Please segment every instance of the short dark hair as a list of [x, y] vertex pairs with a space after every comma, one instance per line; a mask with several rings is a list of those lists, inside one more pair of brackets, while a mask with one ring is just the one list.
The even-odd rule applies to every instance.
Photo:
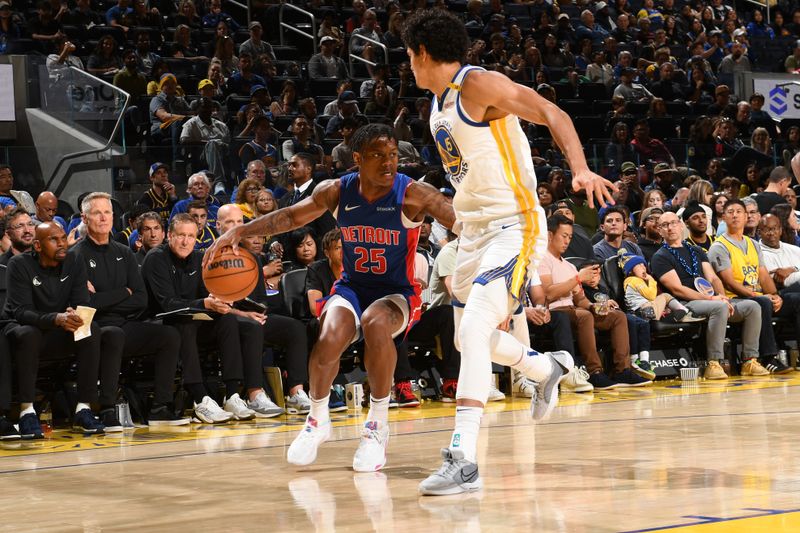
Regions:
[[360, 152], [371, 142], [381, 137], [385, 137], [398, 143], [398, 140], [395, 134], [394, 128], [385, 124], [377, 123], [372, 123], [361, 127], [355, 132], [351, 141], [351, 145], [353, 152]]
[[567, 225], [572, 226], [574, 225], [573, 221], [561, 214], [557, 213], [550, 216], [547, 220], [547, 228], [548, 232], [552, 233], [556, 232], [561, 225]]
[[240, 52], [238, 58], [241, 59], [244, 57], [246, 57], [252, 60], [253, 60], [253, 57], [251, 53], [246, 51], [242, 51], [244, 52]]
[[195, 225], [197, 228], [197, 223], [191, 216], [186, 213], [179, 213], [172, 217], [169, 224], [168, 232], [173, 232], [177, 226], [176, 225], [189, 223]]
[[208, 213], [208, 206], [205, 200], [195, 200], [187, 203], [187, 209], [186, 213], [193, 209], [202, 209]]
[[464, 63], [471, 42], [463, 22], [453, 13], [437, 9], [416, 10], [407, 20], [402, 34], [402, 38], [406, 46], [416, 53], [420, 52], [420, 47], [424, 46], [428, 54], [436, 61], [447, 63], [455, 62]]
[[304, 152], [298, 152], [293, 155], [293, 157], [297, 157], [298, 159], [302, 160], [305, 165], [313, 169], [316, 163], [316, 158], [312, 155], [308, 153]]
[[723, 211], [726, 211], [728, 207], [733, 205], [737, 205], [741, 206], [746, 212], [746, 207], [743, 201], [738, 198], [731, 198], [725, 203], [723, 207]]
[[142, 214], [137, 218], [135, 223], [137, 231], [141, 234], [143, 230], [143, 226], [145, 222], [149, 220], [156, 221], [160, 224], [163, 230], [164, 222], [161, 216], [157, 212], [149, 211]]
[[768, 183], [778, 183], [786, 179], [791, 180], [792, 176], [788, 169], [784, 166], [776, 166], [770, 173], [768, 179]]
[[626, 221], [627, 215], [625, 211], [622, 207], [616, 206], [612, 206], [607, 209], [602, 215], [600, 221], [602, 223], [604, 223], [607, 217], [611, 214], [616, 213], [621, 215], [624, 223]]
[[341, 229], [337, 227], [327, 232], [323, 237], [321, 243], [323, 250], [327, 250], [336, 242], [342, 238]]

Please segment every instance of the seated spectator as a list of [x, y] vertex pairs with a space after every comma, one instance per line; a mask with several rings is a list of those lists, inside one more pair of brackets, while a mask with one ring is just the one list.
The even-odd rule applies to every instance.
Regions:
[[[136, 45], [135, 52], [138, 69], [144, 76], [151, 76], [154, 64], [160, 59], [160, 56], [151, 51], [151, 44], [150, 33], [146, 30], [141, 30], [136, 37]], [[137, 4], [142, 0], [136, 0]]]
[[664, 62], [659, 69], [660, 75], [659, 80], [651, 84], [651, 91], [653, 95], [669, 102], [683, 99], [685, 93], [685, 89], [674, 77], [675, 66], [669, 62]]
[[[647, 262], [644, 257], [629, 255], [622, 255], [619, 260], [625, 277], [623, 284], [625, 295], [626, 308], [632, 313], [641, 318], [648, 320], [659, 320], [665, 317], [674, 322], [686, 321], [689, 310], [677, 300], [667, 293], [657, 294], [657, 284], [654, 278], [647, 272]], [[669, 309], [668, 315], [663, 314]]]
[[766, 128], [758, 127], [753, 130], [750, 141], [750, 146], [755, 150], [771, 157], [773, 155], [772, 144], [769, 134]]
[[277, 209], [277, 202], [273, 193], [270, 189], [263, 188], [259, 190], [256, 202], [256, 217], [261, 216], [269, 213]]
[[172, 57], [197, 61], [206, 61], [208, 59], [201, 51], [192, 40], [191, 29], [188, 25], [180, 24], [175, 30], [173, 42], [170, 52]]
[[341, 124], [344, 119], [350, 117], [354, 118], [359, 121], [362, 125], [368, 122], [365, 116], [358, 113], [357, 100], [355, 94], [351, 91], [345, 91], [338, 96], [338, 113], [329, 120], [326, 126], [325, 132], [326, 138], [333, 138], [341, 128]]
[[215, 229], [216, 225], [210, 225], [208, 221], [209, 217], [209, 212], [208, 205], [204, 202], [197, 200], [190, 202], [187, 206], [187, 213], [194, 221], [198, 228], [196, 237], [195, 250], [204, 251], [211, 246], [218, 236]]
[[36, 224], [28, 213], [23, 208], [17, 207], [5, 216], [5, 234], [10, 242], [10, 246], [7, 251], [0, 256], [0, 265], [7, 265], [11, 258], [15, 256], [32, 250], [35, 232]]
[[628, 253], [641, 256], [643, 254], [638, 245], [627, 240], [623, 240], [623, 234], [627, 226], [627, 214], [623, 208], [612, 206], [605, 211], [600, 220], [600, 229], [603, 235], [603, 240], [597, 243], [593, 246], [594, 258], [604, 261], [609, 258], [617, 255], [620, 249], [624, 249]]
[[[750, 104], [745, 101], [741, 101], [736, 104], [736, 112], [733, 120], [739, 137], [744, 140], [750, 134], [750, 144], [753, 148], [766, 153], [769, 151], [771, 156], [771, 144], [763, 149], [759, 149], [754, 142], [752, 135], [754, 129], [750, 117]], [[759, 143], [763, 144], [764, 139], [759, 139]]]
[[162, 219], [166, 221], [170, 218], [170, 214], [177, 200], [177, 196], [174, 185], [169, 180], [169, 168], [166, 164], [157, 162], [150, 166], [149, 173], [149, 180], [151, 185], [142, 195], [137, 201], [137, 205], [141, 205], [147, 208], [147, 210], [157, 212]]
[[191, 112], [189, 105], [183, 97], [177, 95], [177, 78], [170, 73], [162, 75], [159, 81], [159, 93], [150, 101], [150, 119], [151, 123], [150, 136], [156, 144], [170, 143], [172, 147], [173, 162], [180, 158], [180, 139], [182, 132], [183, 123], [188, 119]]
[[639, 225], [640, 235], [637, 243], [641, 250], [648, 264], [658, 249], [662, 247], [663, 242], [658, 227], [660, 217], [664, 212], [662, 208], [656, 207], [642, 209]]
[[106, 11], [105, 19], [108, 26], [120, 28], [123, 32], [127, 33], [130, 27], [123, 25], [123, 18], [132, 13], [133, 10], [130, 6], [130, 0], [118, 0], [116, 5], [113, 6]]
[[32, 39], [40, 42], [45, 49], [49, 52], [53, 51], [52, 43], [65, 36], [61, 31], [61, 23], [54, 18], [51, 3], [47, 0], [40, 0], [36, 5], [37, 17], [28, 22], [28, 31]]
[[[178, 329], [181, 337], [180, 353], [182, 365], [183, 386], [194, 401], [194, 415], [204, 423], [222, 423], [232, 419], [245, 420], [255, 417], [272, 417], [282, 413], [267, 396], [262, 387], [263, 376], [261, 362], [264, 317], [253, 319], [254, 315], [241, 312], [207, 292], [202, 283], [202, 277], [194, 274], [202, 270], [202, 254], [193, 250], [198, 227], [192, 218], [184, 213], [174, 217], [170, 223], [166, 244], [149, 252], [142, 266], [142, 274], [148, 290], [151, 314], [174, 311], [186, 308], [207, 310], [213, 321], [195, 321], [178, 313], [165, 318], [164, 323]], [[213, 344], [219, 349], [222, 364], [222, 377], [227, 391], [223, 409], [215, 402], [204, 385], [198, 346]], [[239, 395], [242, 382], [249, 401], [245, 403]]]
[[620, 75], [620, 82], [613, 92], [613, 96], [620, 96], [630, 102], [648, 102], [653, 98], [653, 94], [649, 91], [641, 84], [632, 82], [637, 73], [636, 68], [628, 67], [621, 70]]
[[[682, 210], [680, 217], [683, 221], [688, 231], [687, 243], [700, 248], [707, 252], [715, 239], [713, 231], [709, 222], [710, 218], [706, 207], [695, 201], [690, 201]], [[727, 202], [727, 197], [723, 199]]]
[[178, 14], [174, 16], [174, 24], [176, 25], [184, 24], [188, 26], [193, 30], [200, 30], [203, 21], [198, 17], [194, 1], [192, 0], [181, 0], [178, 9]]
[[234, 52], [235, 48], [234, 40], [229, 36], [226, 36], [217, 38], [214, 49], [213, 59], [219, 60], [222, 74], [227, 78], [233, 75], [233, 73], [237, 71], [239, 61]]
[[109, 35], [105, 35], [98, 41], [97, 45], [87, 61], [86, 70], [91, 74], [98, 76], [112, 76], [123, 67], [122, 62], [116, 52], [117, 44], [114, 38]]
[[[156, 96], [160, 91], [160, 80], [162, 76], [169, 73], [169, 69], [165, 60], [161, 59], [154, 64], [151, 75], [148, 82], [147, 89], [147, 96]], [[185, 96], [185, 93], [179, 84], [176, 89], [176, 96]]]
[[239, 25], [232, 16], [222, 11], [222, 0], [211, 0], [209, 6], [209, 10], [202, 20], [202, 24], [204, 28], [215, 28], [220, 22], [224, 22], [229, 27], [230, 31], [234, 32], [238, 31], [240, 27]]
[[184, 213], [188, 212], [188, 204], [195, 201], [204, 201], [208, 207], [208, 223], [212, 225], [216, 225], [216, 218], [217, 212], [221, 204], [217, 198], [210, 194], [211, 186], [209, 179], [203, 172], [192, 174], [188, 180], [187, 187], [187, 191], [189, 198], [180, 200], [176, 202], [169, 216], [170, 220], [179, 213]]
[[[742, 183], [739, 179], [734, 177], [728, 176], [721, 180], [718, 185], [720, 192], [725, 193], [729, 198], [734, 197], [738, 198], [741, 189]], [[721, 208], [720, 211], [721, 214]]]
[[575, 222], [575, 216], [573, 210], [573, 203], [569, 200], [558, 200], [547, 209], [548, 217], [559, 213], [573, 222], [573, 234], [569, 245], [563, 255], [568, 258], [577, 257], [589, 260], [593, 258], [594, 254], [589, 235], [583, 227]]
[[350, 141], [352, 137], [359, 125], [358, 121], [352, 117], [347, 117], [341, 123], [341, 129], [338, 131], [343, 140], [333, 148], [331, 153], [334, 169], [338, 173], [355, 171], [358, 167], [354, 162], [352, 149], [350, 145]]
[[66, 231], [67, 224], [63, 218], [57, 215], [59, 205], [58, 200], [54, 193], [47, 191], [43, 191], [37, 198], [35, 205], [35, 214], [32, 220], [36, 226], [44, 222], [54, 222]]
[[136, 230], [140, 244], [139, 249], [135, 254], [135, 258], [140, 268], [141, 267], [147, 254], [149, 251], [162, 245], [165, 238], [164, 223], [162, 217], [156, 212], [150, 211], [144, 213], [137, 218], [136, 225]]
[[782, 223], [776, 215], [766, 214], [760, 221], [758, 231], [764, 261], [764, 265], [782, 294], [786, 291], [800, 292], [800, 247], [782, 241]]
[[402, 30], [405, 20], [404, 12], [398, 11], [391, 14], [388, 21], [387, 30], [384, 34], [385, 43], [389, 49], [405, 49], [405, 45], [402, 39]]
[[372, 60], [375, 51], [373, 45], [367, 41], [352, 37], [357, 36], [362, 36], [378, 42], [384, 44], [383, 35], [377, 21], [377, 15], [375, 9], [367, 9], [363, 14], [361, 26], [353, 30], [351, 36], [349, 43], [349, 52], [365, 59]]
[[[757, 228], [761, 218], [761, 215], [758, 209], [758, 205], [753, 197], [746, 197], [741, 200], [745, 208], [746, 216], [745, 226], [743, 231], [744, 235], [752, 239], [757, 240]], [[727, 231], [727, 225], [724, 226], [720, 225], [717, 235], [722, 235], [721, 228]], [[723, 220], [727, 219], [723, 216]]]
[[[245, 179], [239, 184], [235, 198], [235, 203], [239, 208], [246, 222], [256, 217], [256, 202], [261, 186], [257, 180], [253, 179]], [[219, 221], [217, 225], [219, 228]]]
[[270, 111], [274, 117], [297, 114], [299, 101], [297, 87], [293, 80], [286, 80], [283, 84], [280, 95], [273, 101], [270, 107]]
[[684, 98], [687, 102], [694, 103], [709, 103], [715, 100], [716, 86], [708, 80], [706, 73], [700, 66], [693, 66], [690, 72], [690, 84], [684, 88]]
[[783, 197], [792, 182], [792, 175], [786, 167], [778, 166], [771, 171], [767, 180], [766, 188], [753, 196], [758, 206], [758, 210], [762, 216], [768, 214], [774, 206], [787, 202]]
[[770, 373], [785, 373], [790, 370], [776, 356], [778, 351], [772, 326], [772, 316], [783, 316], [795, 320], [795, 331], [800, 337], [800, 294], [786, 294], [784, 298], [777, 294], [777, 289], [765, 265], [759, 244], [748, 237], [744, 233], [746, 214], [744, 203], [737, 199], [732, 199], [725, 205], [725, 219], [728, 230], [712, 244], [708, 255], [711, 263], [725, 286], [726, 294], [731, 299], [746, 299], [757, 302], [761, 308], [761, 329], [757, 354], [751, 354], [743, 364], [741, 372], [742, 376], [755, 375], [766, 375]]
[[649, 124], [646, 119], [641, 119], [636, 122], [633, 131], [633, 139], [630, 144], [641, 160], [658, 163], [665, 163], [672, 167], [676, 166], [674, 158], [664, 143], [660, 140], [651, 137]]
[[329, 295], [334, 284], [341, 276], [343, 270], [341, 236], [340, 228], [334, 228], [324, 235], [322, 241], [322, 247], [325, 257], [312, 263], [307, 267], [306, 284], [306, 295], [311, 316], [318, 318], [324, 298]]
[[[322, 147], [312, 142], [310, 138], [311, 134], [311, 129], [307, 119], [302, 116], [297, 116], [292, 123], [292, 137], [284, 142], [282, 146], [282, 160], [289, 161], [293, 155], [300, 153], [308, 154], [313, 158], [315, 166], [319, 166], [318, 169], [324, 171], [322, 164], [324, 160], [324, 152]], [[335, 119], [331, 119], [328, 124], [329, 128], [331, 123]]]
[[11, 167], [7, 165], [0, 164], [0, 208], [6, 210], [10, 210], [18, 206], [22, 207], [30, 214], [35, 213], [35, 205], [30, 193], [24, 190], [13, 190], [14, 183], [14, 179]]
[[[61, 23], [66, 25], [75, 26], [85, 30], [93, 26], [101, 25], [105, 22], [98, 12], [92, 9], [91, 0], [76, 0], [75, 6], [62, 16]], [[3, 15], [0, 12], [0, 17]]]
[[789, 203], [782, 203], [773, 207], [769, 213], [777, 217], [781, 223], [782, 229], [781, 240], [787, 244], [800, 245], [800, 237], [798, 237], [798, 225], [797, 216]]
[[554, 201], [554, 191], [552, 187], [549, 183], [545, 182], [537, 183], [537, 196], [541, 207], [546, 210], [548, 206], [552, 205]]
[[593, 62], [586, 66], [586, 75], [593, 83], [601, 83], [606, 86], [609, 90], [614, 86], [615, 82], [613, 72], [613, 67], [607, 62], [605, 53], [601, 51], [598, 51], [593, 53]]
[[343, 93], [347, 91], [352, 92], [352, 82], [348, 79], [346, 80], [338, 80], [336, 88], [337, 98], [333, 100], [326, 105], [323, 110], [323, 116], [333, 116], [338, 114], [339, 110], [339, 104], [338, 97]]
[[580, 40], [586, 38], [590, 39], [593, 46], [602, 46], [604, 39], [610, 35], [608, 31], [600, 25], [596, 24], [594, 14], [589, 10], [587, 9], [582, 11], [580, 16], [581, 24], [577, 27], [576, 34], [577, 39]]
[[288, 260], [290, 264], [286, 270], [289, 271], [307, 268], [317, 259], [317, 247], [313, 230], [310, 227], [306, 226], [295, 230], [289, 234], [288, 243], [284, 260]]
[[304, 116], [312, 127], [313, 133], [312, 138], [316, 144], [323, 144], [325, 137], [325, 129], [318, 123], [317, 118], [318, 114], [315, 100], [312, 96], [299, 100], [298, 105], [298, 109], [299, 115]]
[[140, 65], [135, 50], [129, 49], [123, 53], [124, 68], [115, 73], [112, 84], [131, 95], [131, 101], [134, 102], [147, 93], [147, 79], [143, 73], [138, 69]]
[[240, 46], [239, 50], [240, 56], [245, 53], [250, 54], [254, 61], [254, 67], [257, 69], [261, 68], [261, 62], [260, 57], [265, 54], [275, 61], [275, 55], [271, 44], [266, 41], [262, 40], [263, 28], [259, 21], [255, 20], [248, 25], [250, 38], [243, 42]]
[[202, 98], [198, 110], [198, 114], [188, 120], [183, 124], [180, 139], [182, 145], [192, 148], [197, 148], [202, 154], [202, 158], [195, 163], [209, 169], [214, 176], [216, 181], [220, 180], [224, 182], [227, 178], [226, 169], [226, 162], [230, 140], [230, 133], [225, 123], [213, 118], [214, 102], [207, 98]]
[[377, 82], [373, 85], [373, 91], [367, 103], [366, 103], [364, 112], [368, 115], [381, 115], [390, 119], [394, 118], [396, 114], [395, 107], [395, 103], [392, 96], [387, 87], [385, 82], [381, 80]]
[[[33, 407], [40, 356], [61, 357], [73, 354], [77, 355], [77, 402], [72, 427], [74, 431], [85, 434], [104, 434], [104, 422], [110, 425], [109, 430], [122, 431], [116, 415], [117, 390], [121, 355], [120, 350], [101, 345], [103, 336], [100, 325], [94, 321], [90, 325], [91, 335], [76, 341], [74, 332], [85, 323], [76, 310], [77, 306], [90, 306], [87, 274], [84, 265], [75, 255], [67, 253], [67, 238], [62, 228], [52, 223], [43, 223], [36, 228], [33, 253], [20, 254], [9, 261], [7, 272], [8, 291], [2, 315], [7, 322], [3, 333], [8, 339], [18, 370], [17, 384], [21, 410], [20, 433], [30, 438], [43, 438], [39, 420]], [[100, 382], [100, 401], [102, 421], [96, 419], [89, 406], [97, 400], [98, 378]], [[38, 279], [38, 284], [30, 282]]]
[[707, 114], [712, 117], [720, 115], [725, 108], [731, 103], [730, 100], [731, 89], [726, 85], [720, 84], [716, 86], [714, 93], [714, 102], [707, 108]]
[[253, 73], [253, 56], [248, 52], [240, 52], [238, 63], [238, 71], [228, 78], [226, 88], [227, 94], [232, 94], [240, 96], [253, 95], [252, 87], [258, 87], [265, 88], [266, 82], [263, 77]]
[[261, 161], [266, 168], [272, 168], [276, 166], [278, 161], [278, 153], [276, 147], [268, 141], [273, 137], [271, 120], [266, 115], [260, 115], [253, 118], [250, 124], [250, 130], [254, 134], [254, 138], [243, 144], [239, 151], [239, 157], [242, 163], [245, 167], [251, 162], [256, 160]]
[[309, 78], [313, 79], [322, 78], [334, 78], [342, 80], [348, 78], [349, 74], [344, 60], [334, 54], [338, 41], [333, 37], [327, 36], [321, 38], [319, 42], [320, 48], [320, 52], [312, 56], [309, 60], [307, 68]]
[[656, 252], [651, 263], [653, 274], [668, 292], [682, 301], [695, 317], [708, 317], [708, 326], [705, 337], [708, 363], [704, 375], [706, 379], [724, 379], [728, 377], [722, 367], [724, 360], [724, 346], [727, 322], [743, 322], [742, 339], [744, 358], [758, 357], [758, 341], [761, 317], [760, 308], [751, 301], [738, 299], [730, 300], [725, 294], [722, 282], [715, 273], [704, 250], [682, 241], [683, 227], [676, 214], [667, 211], [661, 218], [660, 227], [666, 246]]
[[[610, 308], [603, 308], [590, 302], [585, 296], [581, 287], [582, 282], [600, 277], [600, 265], [593, 265], [579, 270], [561, 257], [571, 241], [573, 223], [562, 215], [553, 215], [548, 220], [548, 246], [539, 268], [539, 273], [551, 315], [558, 313], [567, 314], [578, 341], [579, 351], [585, 362], [589, 376], [588, 380], [596, 390], [605, 390], [618, 387], [642, 386], [651, 383], [631, 371], [627, 321], [623, 312], [609, 299]], [[614, 364], [614, 374], [609, 378], [604, 372], [598, 352], [594, 329], [610, 332]]]
[[784, 64], [785, 72], [789, 74], [796, 74], [800, 68], [800, 40], [796, 41], [791, 54], [784, 60]]
[[148, 7], [147, 0], [132, 0], [132, 10], [122, 16], [122, 22], [123, 26], [128, 28], [145, 27], [161, 29], [164, 25], [163, 20], [159, 11], [156, 7]]
[[226, 78], [223, 76], [221, 64], [219, 61], [211, 60], [209, 64], [206, 78], [212, 83], [214, 90], [213, 98], [221, 98], [224, 94], [225, 89], [227, 82]]
[[73, 76], [67, 72], [70, 66], [84, 71], [84, 65], [80, 57], [73, 55], [76, 50], [76, 45], [64, 37], [62, 37], [55, 41], [56, 48], [56, 52], [47, 56], [46, 64], [49, 75], [53, 81], [58, 82], [63, 80], [72, 81]]
[[733, 74], [737, 72], [748, 72], [752, 70], [750, 60], [746, 54], [745, 56], [743, 46], [737, 40], [731, 44], [730, 53], [723, 58], [719, 65], [718, 70], [719, 74]]

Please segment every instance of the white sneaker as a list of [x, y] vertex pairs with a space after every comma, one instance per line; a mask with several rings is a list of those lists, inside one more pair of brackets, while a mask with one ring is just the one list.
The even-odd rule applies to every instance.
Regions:
[[235, 394], [225, 400], [223, 408], [227, 412], [232, 413], [235, 420], [250, 420], [256, 417], [255, 411], [249, 409], [246, 403], [240, 397], [238, 393]]
[[560, 384], [561, 388], [566, 392], [574, 392], [578, 393], [585, 392], [591, 392], [594, 390], [594, 386], [588, 382], [589, 375], [586, 371], [579, 367], [575, 366], [566, 376]]
[[359, 446], [355, 453], [353, 460], [353, 469], [358, 472], [371, 472], [380, 470], [386, 464], [386, 447], [388, 443], [390, 432], [388, 426], [375, 421], [368, 421], [363, 425]]
[[300, 466], [304, 466], [314, 462], [317, 455], [318, 447], [329, 439], [331, 435], [331, 425], [330, 421], [319, 425], [314, 417], [308, 416], [302, 430], [294, 440], [287, 451], [287, 461], [292, 464]]
[[494, 379], [491, 380], [488, 398], [489, 402], [499, 401], [503, 401], [506, 397], [504, 393], [497, 388], [494, 384]]
[[200, 404], [194, 403], [194, 415], [202, 422], [212, 424], [227, 422], [233, 418], [234, 414], [224, 410], [209, 396], [205, 396]]
[[286, 408], [286, 412], [290, 414], [306, 414], [310, 413], [311, 403], [310, 399], [304, 390], [300, 389], [294, 395], [287, 397], [285, 402]]
[[535, 382], [526, 377], [520, 372], [515, 372], [515, 378], [512, 384], [512, 393], [529, 398], [532, 398], [536, 386]]
[[265, 391], [261, 390], [257, 395], [255, 399], [247, 402], [247, 407], [255, 412], [255, 416], [258, 418], [270, 418], [283, 414], [284, 410], [272, 401]]

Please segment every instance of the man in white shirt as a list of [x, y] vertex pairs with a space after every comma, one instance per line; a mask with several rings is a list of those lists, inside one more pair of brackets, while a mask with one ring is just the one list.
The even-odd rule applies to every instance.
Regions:
[[758, 231], [761, 241], [761, 248], [765, 266], [778, 287], [783, 287], [782, 291], [800, 292], [800, 247], [779, 241], [782, 231], [781, 221], [775, 216], [767, 213], [761, 220], [758, 227]]
[[226, 124], [212, 117], [215, 108], [213, 100], [206, 98], [202, 98], [198, 110], [198, 115], [185, 122], [182, 128], [180, 139], [181, 145], [192, 145], [202, 148], [202, 155], [210, 172], [215, 176], [215, 181], [225, 179], [225, 160], [230, 140], [230, 133]]

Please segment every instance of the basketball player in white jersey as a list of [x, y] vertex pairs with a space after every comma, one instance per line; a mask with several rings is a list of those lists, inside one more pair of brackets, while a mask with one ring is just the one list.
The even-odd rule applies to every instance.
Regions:
[[[455, 428], [448, 448], [441, 451], [444, 461], [440, 469], [422, 482], [418, 488], [424, 495], [445, 495], [477, 490], [482, 487], [476, 462], [476, 448], [483, 407], [487, 400], [492, 361], [514, 368], [537, 383], [530, 410], [535, 421], [547, 418], [557, 402], [558, 383], [574, 365], [568, 352], [539, 353], [530, 349], [527, 325], [520, 301], [546, 247], [546, 221], [536, 196], [536, 181], [528, 143], [517, 118], [547, 126], [569, 162], [574, 190], [585, 189], [591, 207], [595, 196], [602, 203], [611, 201], [612, 184], [589, 170], [580, 140], [568, 115], [527, 87], [515, 83], [501, 74], [462, 64], [471, 42], [459, 17], [439, 9], [416, 11], [407, 21], [403, 36], [418, 86], [434, 92], [430, 126], [444, 166], [456, 191], [454, 206], [461, 233], [453, 286], [457, 344], [463, 354], [458, 384]], [[511, 334], [496, 329], [511, 315]]]

